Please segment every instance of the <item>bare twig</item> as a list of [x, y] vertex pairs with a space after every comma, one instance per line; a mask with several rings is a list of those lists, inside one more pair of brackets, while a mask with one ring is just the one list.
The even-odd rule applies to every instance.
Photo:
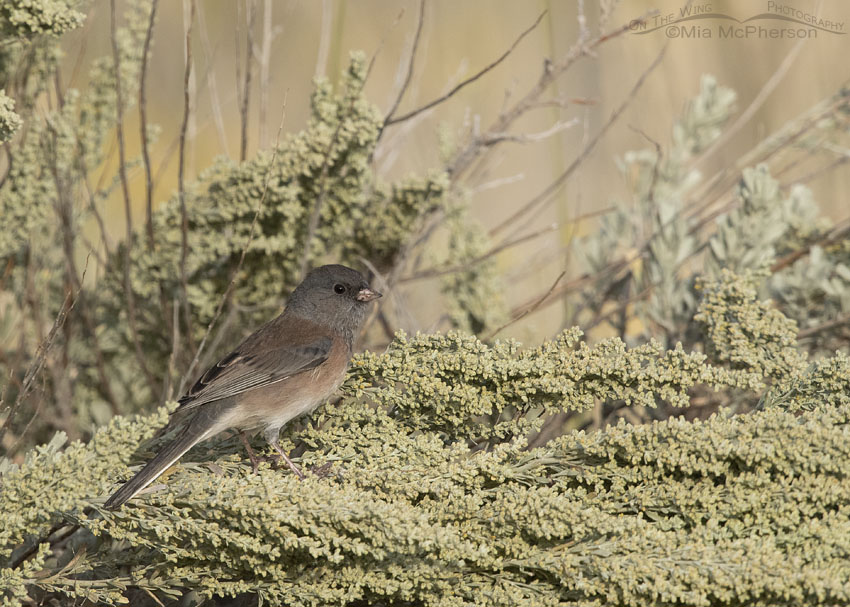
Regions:
[[[653, 139], [642, 130], [636, 127], [630, 126], [630, 128], [641, 135], [651, 143], [652, 143], [655, 149], [656, 153], [650, 184], [648, 189], [647, 200], [651, 203], [655, 202], [655, 192], [659, 176], [660, 168], [663, 156], [663, 149], [659, 142]], [[653, 209], [656, 207], [653, 203]]]
[[[511, 125], [529, 110], [534, 108], [540, 97], [548, 88], [557, 76], [562, 73], [579, 58], [592, 52], [598, 46], [628, 31], [628, 24], [615, 30], [601, 35], [592, 42], [575, 47], [564, 59], [556, 63], [546, 62], [541, 76], [536, 85], [508, 110], [504, 111], [485, 134], [484, 139], [488, 136], [497, 137], [506, 132]], [[518, 47], [519, 43], [539, 25], [547, 12], [543, 12], [530, 27], [521, 33], [513, 43], [500, 57], [473, 76], [452, 87], [436, 100], [402, 117], [394, 117], [391, 123], [398, 123], [403, 119], [414, 120], [419, 118], [472, 82], [478, 79], [501, 63]], [[484, 146], [476, 128], [469, 141], [446, 166], [446, 171], [453, 182], [457, 182], [460, 176], [478, 156], [482, 149], [493, 149], [492, 145]], [[398, 277], [413, 250], [436, 230], [445, 218], [445, 214], [435, 209], [426, 216], [419, 237], [412, 240], [403, 253], [396, 256], [395, 267], [388, 275], [393, 279]]]
[[799, 259], [809, 254], [813, 246], [828, 246], [845, 239], [850, 235], [850, 218], [849, 218], [836, 225], [828, 232], [813, 242], [808, 243], [804, 246], [795, 251], [786, 255], [775, 262], [770, 269], [773, 274], [791, 265]]
[[[407, 277], [401, 278], [398, 282], [408, 282], [423, 279], [437, 277], [461, 271], [465, 271], [503, 251], [550, 233], [560, 228], [559, 224], [554, 224], [536, 231], [502, 243], [495, 246], [481, 255], [461, 265], [452, 266], [445, 268], [433, 268], [419, 271]], [[607, 207], [596, 211], [589, 212], [569, 221], [573, 224], [611, 212], [616, 207]]]
[[[62, 346], [58, 355], [46, 363], [51, 378], [52, 402], [57, 414], [46, 417], [48, 422], [64, 432], [71, 441], [80, 438], [72, 407], [73, 391], [68, 375], [70, 360], [69, 349], [73, 340], [72, 323], [65, 322], [62, 327], [63, 333]], [[60, 220], [63, 248], [65, 256], [65, 275], [64, 286], [66, 293], [72, 293], [79, 279], [74, 257], [75, 251], [75, 234], [73, 220], [73, 203], [68, 194], [69, 190], [65, 173], [60, 170], [56, 154], [57, 134], [51, 121], [47, 120], [47, 124], [54, 146], [48, 153], [51, 172], [53, 176], [57, 195], [54, 205], [55, 211]], [[41, 400], [15, 445], [15, 450], [40, 413]], [[58, 77], [54, 81], [57, 92], [57, 104], [62, 107], [61, 83]]]
[[[359, 256], [360, 261], [368, 268], [371, 273], [369, 280], [371, 284], [380, 290], [383, 294], [394, 302], [398, 302], [398, 294], [389, 283], [383, 273], [379, 271], [371, 261], [365, 257]], [[377, 301], [377, 305], [373, 306], [368, 316], [361, 329], [361, 335], [365, 334], [367, 329], [371, 325], [373, 318], [378, 317], [388, 339], [392, 340], [395, 332], [386, 316], [384, 308], [386, 302]]]
[[259, 55], [260, 77], [259, 122], [258, 127], [260, 148], [265, 149], [268, 145], [268, 132], [266, 127], [270, 84], [271, 47], [274, 35], [272, 28], [272, 0], [264, 0], [263, 17], [263, 34], [261, 44], [261, 50]]
[[61, 80], [61, 74], [58, 69], [54, 71], [53, 76], [54, 91], [56, 95], [58, 108], [62, 108], [65, 105], [63, 88]]
[[104, 193], [106, 186], [107, 176], [114, 177], [114, 172], [110, 169], [118, 150], [118, 142], [117, 137], [113, 140], [110, 140], [110, 144], [107, 152], [104, 156], [102, 160], [103, 167], [98, 178], [95, 189], [95, 193]]
[[10, 141], [5, 141], [2, 146], [3, 152], [3, 158], [5, 161], [5, 165], [3, 168], [3, 173], [0, 177], [0, 188], [2, 188], [11, 172], [13, 168], [14, 159], [11, 150]]
[[805, 339], [822, 332], [832, 330], [844, 326], [850, 327], [850, 314], [846, 314], [834, 319], [809, 328], [799, 330], [798, 335], [798, 339]]
[[398, 117], [385, 120], [384, 127], [408, 120], [429, 109], [446, 101], [463, 88], [476, 81], [501, 63], [509, 56], [522, 40], [538, 26], [540, 22], [547, 13], [547, 11], [543, 11], [531, 26], [521, 33], [511, 46], [497, 59], [472, 76], [463, 81], [458, 84], [445, 94], [418, 108]]
[[269, 163], [264, 182], [264, 187], [252, 221], [247, 241], [243, 247], [240, 256], [229, 283], [221, 298], [214, 314], [207, 327], [204, 335], [186, 372], [180, 381], [179, 392], [182, 394], [195, 371], [208, 339], [224, 308], [236, 283], [249, 248], [253, 240], [259, 216], [265, 201], [272, 172], [274, 168], [279, 148], [279, 143], [286, 116], [286, 108], [287, 92], [284, 96], [283, 112], [277, 135], [275, 146]]
[[[179, 134], [174, 136], [165, 151], [154, 175], [154, 188], [159, 183], [167, 168], [178, 148], [179, 140]], [[234, 98], [238, 100], [241, 96], [240, 94], [234, 93], [226, 98], [226, 102], [229, 103]], [[205, 76], [213, 73], [210, 65], [207, 65]], [[197, 12], [199, 16], [201, 13]]]
[[[145, 177], [146, 232], [148, 237], [148, 247], [150, 251], [154, 251], [156, 238], [153, 223], [153, 199], [154, 185], [148, 139], [147, 102], [146, 88], [148, 64], [150, 59], [150, 48], [152, 43], [158, 0], [152, 0], [149, 20], [144, 43], [141, 61], [139, 91], [140, 135], [141, 148]], [[168, 303], [162, 283], [157, 283], [157, 290], [163, 319], [169, 319]], [[170, 332], [175, 332], [174, 325], [167, 326]], [[166, 373], [165, 383], [170, 382], [170, 375]]]
[[[171, 334], [171, 351], [169, 358], [168, 365], [164, 380], [162, 398], [162, 402], [167, 402], [171, 400], [173, 396], [173, 382], [172, 378], [176, 375], [175, 371], [176, 365], [176, 358], [179, 351], [180, 328], [179, 325], [179, 312], [180, 308], [179, 301], [175, 296], [175, 300], [171, 306], [171, 324], [170, 328]], [[163, 314], [168, 313], [168, 305], [162, 305]], [[164, 294], [161, 294], [164, 298]]]
[[565, 108], [572, 105], [587, 106], [593, 106], [599, 103], [598, 99], [572, 97], [574, 98], [559, 98], [548, 100], [538, 101], [533, 104], [530, 109], [545, 108]]
[[179, 280], [180, 305], [183, 313], [186, 330], [186, 338], [192, 348], [192, 321], [188, 298], [188, 278], [187, 274], [188, 246], [188, 216], [185, 197], [185, 167], [186, 135], [190, 118], [192, 101], [189, 86], [193, 63], [191, 38], [195, 15], [195, 0], [184, 0], [184, 37], [185, 41], [184, 52], [185, 63], [184, 70], [184, 93], [183, 116], [180, 130], [178, 160], [178, 196], [180, 204], [181, 220], [181, 251], [179, 269]]
[[[0, 428], [0, 444], [2, 444], [4, 436], [11, 425], [21, 405], [31, 392], [34, 382], [44, 365], [48, 354], [55, 340], [58, 333], [63, 327], [68, 316], [76, 304], [82, 287], [80, 286], [77, 290], [68, 292], [48, 334], [41, 342], [37, 348], [35, 357], [30, 364], [26, 372], [20, 389], [14, 403], [10, 408], [3, 424]], [[84, 280], [88, 266], [89, 257], [87, 256], [80, 283]], [[23, 437], [23, 433], [17, 439], [18, 444]]]
[[[738, 159], [733, 166], [724, 168], [707, 180], [690, 195], [685, 207], [689, 209], [688, 218], [699, 218], [690, 229], [689, 233], [697, 232], [705, 225], [713, 220], [716, 216], [735, 205], [734, 196], [728, 191], [740, 177], [742, 168], [768, 162], [782, 151], [787, 149], [817, 127], [822, 120], [833, 115], [847, 103], [847, 95], [842, 88], [838, 93], [821, 103], [806, 111], [803, 117], [789, 122], [778, 132], [764, 139], [761, 143]], [[719, 201], [723, 206], [719, 209], [715, 208]], [[711, 196], [712, 191], [720, 194]]]
[[[66, 273], [72, 288], [79, 294], [83, 287], [82, 279], [78, 273], [75, 257], [76, 250], [73, 220], [73, 205], [68, 195], [71, 189], [66, 186], [66, 182], [62, 177], [54, 148], [50, 158], [51, 162], [51, 169], [56, 187], [57, 196], [56, 209], [60, 222], [63, 241], [63, 247], [66, 263]], [[113, 415], [117, 415], [119, 411], [117, 400], [112, 390], [108, 377], [104, 358], [95, 324], [88, 312], [85, 305], [79, 308], [79, 314], [83, 322], [87, 338], [91, 340], [101, 391], [108, 404]], [[55, 143], [57, 135], [56, 131], [48, 124]], [[83, 273], [87, 272], [88, 260], [94, 251], [90, 250]]]
[[[547, 307], [550, 303], [557, 301], [557, 297], [569, 291], [578, 289], [595, 282], [616, 274], [629, 266], [644, 254], [645, 245], [638, 249], [633, 249], [630, 254], [612, 262], [604, 268], [594, 273], [585, 273], [580, 276], [562, 284], [549, 292], [546, 298], [530, 311], [535, 311]], [[533, 298], [532, 300], [521, 304], [515, 307], [512, 312], [513, 316], [523, 311], [532, 307], [539, 299]]]
[[520, 237], [511, 241], [503, 243], [472, 259], [463, 264], [440, 268], [432, 268], [419, 271], [407, 277], [400, 278], [399, 282], [409, 282], [428, 278], [432, 278], [469, 270], [479, 264], [507, 249], [524, 243], [550, 233], [560, 228], [559, 224], [553, 224], [542, 229]]
[[[215, 70], [209, 67], [207, 76], [211, 110], [219, 141], [220, 147], [224, 152], [229, 154], [229, 146], [225, 127], [221, 101], [217, 85]], [[200, 37], [207, 65], [212, 66], [215, 64], [214, 55], [210, 44], [208, 32], [204, 18], [203, 3], [196, 7], [199, 24]]]
[[325, 76], [329, 53], [333, 15], [333, 5], [331, 0], [322, 0], [322, 18], [320, 32], [319, 44], [314, 74], [315, 78]]
[[[600, 309], [598, 313], [587, 323], [582, 325], [582, 328], [586, 333], [604, 322], [606, 322], [613, 317], [623, 313], [627, 310], [629, 306], [639, 301], [643, 300], [654, 290], [658, 283], [649, 284], [639, 292], [618, 303], [613, 309], [609, 310], [603, 314]], [[604, 296], [600, 297], [600, 301], [605, 301], [610, 293], [610, 288]], [[620, 283], [618, 281], [612, 281], [611, 285]]]
[[[591, 41], [580, 41], [572, 47], [566, 55], [556, 62], [545, 61], [542, 73], [536, 84], [517, 102], [509, 109], [502, 112], [492, 126], [484, 133], [483, 137], [497, 133], [504, 133], [508, 131], [509, 127], [528, 111], [538, 106], [540, 97], [558, 77], [566, 71], [577, 61], [581, 58], [591, 54], [597, 47], [629, 31], [629, 24], [625, 25], [606, 33]], [[464, 148], [460, 150], [446, 168], [447, 172], [455, 178], [466, 170], [477, 157], [482, 150], [481, 137], [473, 136]], [[657, 13], [659, 11], [651, 11], [641, 19]], [[531, 31], [527, 30], [523, 36]]]
[[[88, 177], [89, 172], [84, 154], [79, 154], [78, 159], [81, 169], [80, 173], [81, 177], [80, 181], [88, 201], [89, 209], [94, 217], [97, 224], [99, 233], [106, 258], [110, 257], [110, 252], [111, 248], [109, 236], [103, 217], [100, 211], [97, 207], [97, 201], [93, 192], [90, 186]], [[78, 140], [77, 144], [79, 148], [80, 143]]]
[[549, 200], [552, 195], [561, 187], [592, 151], [601, 139], [622, 114], [635, 97], [647, 78], [661, 62], [666, 53], [667, 45], [665, 44], [651, 64], [642, 73], [624, 100], [612, 113], [608, 120], [599, 131], [585, 146], [580, 153], [566, 169], [538, 194], [523, 205], [506, 219], [490, 230], [490, 235], [493, 236], [508, 227], [515, 226], [518, 220]]
[[[372, 159], [375, 165], [381, 167], [376, 171], [385, 175], [400, 156], [401, 144], [411, 132], [434, 112], [436, 108], [432, 109], [422, 113], [394, 129], [389, 136], [383, 137], [387, 133], [382, 131], [382, 138], [373, 151]], [[460, 76], [466, 71], [462, 63], [457, 72], [448, 82], [444, 89], [446, 91], [453, 87], [456, 82], [460, 80]]]
[[402, 100], [408, 88], [412, 78], [417, 51], [424, 23], [425, 5], [425, 0], [420, 0], [419, 14], [417, 24], [417, 28], [414, 37], [407, 70], [404, 81], [394, 102], [387, 114], [382, 125], [382, 130], [392, 123], [392, 119]]
[[488, 341], [492, 339], [504, 329], [514, 324], [538, 308], [554, 291], [558, 285], [558, 284], [566, 274], [566, 270], [561, 272], [559, 275], [549, 288], [536, 302], [488, 335], [482, 338], [482, 341]]
[[153, 386], [156, 382], [146, 363], [138, 332], [135, 299], [130, 278], [131, 266], [131, 251], [134, 241], [131, 202], [126, 168], [125, 147], [123, 129], [123, 115], [124, 107], [121, 80], [121, 60], [117, 37], [117, 23], [116, 4], [115, 0], [110, 0], [110, 34], [115, 75], [116, 109], [116, 125], [119, 159], [119, 173], [124, 201], [126, 236], [123, 264], [123, 285], [127, 310], [129, 328], [137, 361], [149, 385]]
[[[831, 171], [838, 167], [850, 162], [850, 156], [841, 156], [823, 166], [813, 170], [793, 180], [793, 184], [802, 184], [807, 183], [822, 175]], [[791, 183], [783, 183], [781, 187], [788, 187]]]
[[[245, 67], [244, 82], [242, 85], [242, 94], [240, 100], [240, 121], [241, 127], [240, 150], [240, 162], [245, 161], [247, 154], [248, 132], [248, 126], [252, 69], [253, 31], [255, 12], [255, 4], [254, 0], [247, 0], [247, 14], [246, 43], [247, 47], [245, 61]], [[238, 57], [237, 60], [237, 78], [239, 78], [238, 67]]]
[[140, 137], [145, 176], [145, 193], [146, 227], [149, 250], [154, 248], [154, 234], [152, 214], [153, 187], [150, 156], [148, 146], [146, 88], [147, 71], [150, 54], [150, 48], [153, 36], [158, 0], [152, 0], [149, 21], [144, 42], [140, 70], [139, 95]]
[[386, 29], [381, 38], [373, 53], [367, 68], [365, 79], [367, 82], [368, 80], [378, 56], [383, 49], [389, 34], [399, 23], [404, 14], [404, 9], [402, 8], [393, 23]]
[[526, 175], [523, 173], [516, 174], [498, 178], [485, 182], [470, 188], [470, 193], [474, 195], [484, 191], [499, 188], [504, 186], [519, 182], [525, 179]]
[[819, 150], [832, 151], [830, 148], [829, 139], [834, 136], [833, 133], [821, 131], [815, 134], [814, 138], [807, 142], [807, 150], [808, 154], [796, 155], [786, 162], [780, 167], [772, 168], [771, 172], [774, 178], [778, 179], [785, 176], [794, 169], [802, 165], [806, 160], [810, 160], [814, 158], [813, 150]]
[[558, 121], [549, 128], [537, 133], [518, 134], [502, 133], [492, 133], [481, 138], [481, 145], [486, 146], [494, 145], [504, 141], [520, 143], [537, 143], [565, 130], [569, 129], [580, 123], [578, 117], [568, 121]]
[[[607, 267], [593, 275], [586, 274], [563, 285], [553, 293], [558, 296], [569, 290], [581, 287], [594, 281], [598, 281], [610, 276], [614, 276], [630, 267], [632, 263], [645, 254], [654, 236], [650, 235], [638, 247], [634, 248], [630, 254], [610, 263]], [[814, 245], [827, 246], [844, 239], [850, 234], [850, 219], [846, 219], [817, 240], [806, 245], [778, 260], [771, 268], [771, 272], [777, 272], [792, 264], [809, 253]], [[638, 293], [630, 297], [605, 314], [597, 316], [586, 328], [588, 330], [609, 319], [614, 315], [623, 311], [630, 305], [645, 298], [654, 290], [658, 283], [653, 283], [648, 285]], [[524, 304], [517, 307], [513, 313], [517, 313], [531, 304]], [[679, 263], [678, 267], [682, 266], [687, 262], [687, 258]], [[707, 245], [703, 244], [697, 251], [701, 250]]]
[[577, 21], [579, 29], [579, 41], [583, 42], [590, 39], [591, 33], [587, 25], [587, 21], [584, 8], [584, 0], [578, 0], [577, 5]]
[[731, 138], [754, 116], [787, 73], [799, 54], [806, 42], [806, 38], [800, 38], [792, 48], [746, 109], [736, 119], [692, 164], [696, 166], [702, 164], [727, 142]]

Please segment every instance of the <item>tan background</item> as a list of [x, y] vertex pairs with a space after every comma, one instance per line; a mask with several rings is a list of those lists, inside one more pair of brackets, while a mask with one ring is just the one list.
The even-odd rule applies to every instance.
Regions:
[[[592, 104], [536, 110], [518, 125], [517, 132], [541, 132], [560, 121], [579, 120], [575, 126], [534, 144], [503, 144], [479, 184], [502, 185], [477, 191], [472, 198], [473, 213], [486, 226], [492, 226], [546, 186], [572, 159], [622, 102], [641, 74], [669, 41], [665, 58], [608, 134], [530, 229], [558, 221], [561, 231], [499, 255], [499, 263], [511, 283], [510, 301], [517, 303], [546, 288], [565, 266], [560, 250], [574, 232], [568, 219], [628, 198], [630, 192], [614, 161], [627, 151], [652, 146], [636, 128], [666, 147], [672, 123], [687, 100], [697, 92], [701, 75], [708, 73], [738, 92], [738, 113], [745, 109], [774, 75], [782, 78], [753, 117], [701, 168], [708, 175], [735, 159], [848, 81], [850, 2], [790, 0], [782, 3], [844, 24], [842, 36], [820, 31], [817, 38], [799, 44], [794, 40], [667, 39], [663, 30], [645, 35], [626, 34], [602, 46], [595, 58], [581, 60], [558, 84], [552, 95], [588, 99]], [[480, 121], [484, 128], [497, 116], [508, 91], [520, 96], [537, 80], [546, 57], [560, 57], [576, 42], [578, 3], [465, 0], [430, 0], [426, 5], [422, 36], [411, 85], [398, 111], [403, 112], [429, 101], [498, 57], [541, 11], [549, 11], [539, 27], [501, 65], [445, 103], [410, 130], [398, 126], [387, 132], [388, 153], [380, 158], [377, 169], [386, 180], [440, 166], [438, 128], [459, 132]], [[255, 67], [252, 87], [248, 155], [274, 142], [286, 99], [284, 132], [300, 131], [308, 118], [311, 80], [316, 73], [336, 77], [350, 50], [364, 50], [369, 57], [378, 52], [365, 94], [385, 112], [390, 106], [403, 79], [420, 3], [358, 0], [292, 1], [272, 0], [270, 25], [276, 34], [271, 47], [266, 119], [260, 120], [261, 77]], [[199, 17], [193, 36], [197, 109], [190, 134], [188, 176], [196, 176], [220, 153], [238, 159], [239, 125], [236, 86], [236, 49], [244, 53], [246, 3], [221, 0], [198, 0]], [[163, 133], [153, 150], [155, 167], [168, 160], [156, 189], [155, 202], [167, 199], [176, 188], [176, 161], [173, 150], [182, 116], [184, 2], [161, 0], [150, 67], [149, 122], [161, 125]], [[68, 36], [65, 80], [69, 86], [85, 87], [86, 66], [93, 57], [108, 54], [108, 3], [96, 1], [86, 26]], [[844, 194], [850, 185], [847, 163], [809, 183], [823, 209], [834, 218], [844, 218], [850, 208]], [[683, 2], [660, 0], [623, 2], [615, 6], [607, 29], [612, 29], [656, 8], [662, 14], [677, 13]], [[532, 341], [559, 328], [559, 312], [551, 309], [511, 328], [508, 333]], [[766, 0], [694, 3], [742, 19], [767, 11]], [[118, 198], [108, 203], [104, 212], [119, 237], [124, 225]], [[129, 157], [138, 153], [137, 111], [128, 116]], [[408, 328], [427, 328], [436, 311], [416, 310]], [[255, 42], [260, 46], [266, 2], [256, 1]], [[600, 5], [586, 1], [587, 26], [596, 31]], [[217, 130], [212, 110], [215, 95], [224, 118], [224, 137]], [[142, 194], [142, 171], [132, 173], [133, 193]], [[134, 211], [138, 225], [144, 213], [140, 194]], [[818, 167], [800, 167], [799, 175]], [[555, 258], [544, 265], [533, 260]]]

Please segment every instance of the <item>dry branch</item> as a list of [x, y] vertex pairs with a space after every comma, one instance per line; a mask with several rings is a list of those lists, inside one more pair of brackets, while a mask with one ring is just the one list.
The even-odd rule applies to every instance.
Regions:
[[135, 355], [140, 368], [150, 386], [156, 385], [155, 379], [147, 365], [138, 333], [136, 306], [130, 278], [131, 266], [131, 257], [130, 253], [134, 240], [131, 201], [127, 174], [124, 135], [123, 130], [123, 114], [124, 108], [121, 78], [121, 60], [117, 37], [117, 23], [116, 4], [115, 0], [110, 0], [110, 35], [115, 75], [116, 113], [116, 126], [119, 160], [119, 173], [124, 203], [126, 235], [126, 241], [123, 253], [123, 287], [127, 309], [128, 324]]
[[150, 50], [155, 22], [158, 0], [152, 0], [149, 21], [145, 37], [140, 68], [139, 92], [140, 138], [145, 178], [145, 194], [146, 228], [149, 250], [154, 248], [155, 239], [152, 216], [153, 198], [153, 186], [150, 156], [148, 142], [147, 100], [146, 93], [147, 71], [149, 62]]

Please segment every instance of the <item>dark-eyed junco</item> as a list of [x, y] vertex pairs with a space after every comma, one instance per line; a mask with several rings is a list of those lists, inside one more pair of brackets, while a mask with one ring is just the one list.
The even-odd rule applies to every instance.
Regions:
[[341, 265], [326, 265], [311, 271], [291, 295], [283, 313], [260, 328], [204, 374], [180, 401], [174, 415], [187, 417], [185, 428], [134, 476], [112, 495], [105, 504], [105, 508], [117, 508], [151, 483], [197, 443], [226, 429], [237, 428], [246, 445], [242, 431], [263, 429], [265, 438], [300, 478], [301, 473], [278, 445], [279, 429], [290, 420], [313, 409], [331, 395], [343, 380], [352, 352], [353, 343], [365, 319], [368, 303], [382, 295], [370, 287], [359, 272]]

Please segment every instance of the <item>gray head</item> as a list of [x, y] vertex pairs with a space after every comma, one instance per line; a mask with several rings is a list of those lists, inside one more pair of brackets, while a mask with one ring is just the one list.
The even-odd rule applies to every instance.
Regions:
[[329, 327], [342, 334], [352, 341], [359, 330], [365, 318], [369, 303], [383, 295], [370, 287], [362, 275], [357, 271], [342, 265], [324, 265], [311, 271], [292, 293], [287, 303], [285, 313], [295, 315]]

